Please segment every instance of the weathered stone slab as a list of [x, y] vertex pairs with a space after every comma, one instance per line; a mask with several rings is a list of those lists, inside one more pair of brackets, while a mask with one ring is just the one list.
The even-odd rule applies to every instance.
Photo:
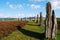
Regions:
[[57, 22], [54, 11], [53, 9], [52, 14], [52, 39], [56, 39], [56, 34]]
[[46, 29], [46, 36], [47, 38], [51, 38], [51, 30], [52, 26], [51, 15], [51, 3], [49, 1], [46, 5], [46, 14], [47, 12], [46, 17], [46, 25], [45, 23]]
[[46, 5], [46, 14], [47, 12], [46, 16], [45, 25], [45, 29], [46, 31], [45, 32], [46, 38], [51, 39], [56, 39], [56, 32], [57, 26], [57, 22], [54, 11], [54, 9], [51, 14], [51, 3], [49, 1]]

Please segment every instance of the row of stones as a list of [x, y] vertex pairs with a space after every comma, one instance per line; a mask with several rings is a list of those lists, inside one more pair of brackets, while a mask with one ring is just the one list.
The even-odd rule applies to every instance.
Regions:
[[[46, 18], [45, 18], [45, 36], [46, 36], [46, 38], [50, 39], [51, 37], [52, 39], [56, 39], [56, 28], [57, 28], [57, 21], [55, 16], [54, 10], [52, 10], [52, 8], [51, 8], [51, 3], [49, 2], [46, 4]], [[38, 14], [37, 17], [35, 18], [35, 22], [40, 23], [40, 25], [43, 25], [43, 20], [42, 20], [42, 12], [40, 12], [40, 18], [38, 17]], [[40, 19], [40, 20], [39, 20]]]

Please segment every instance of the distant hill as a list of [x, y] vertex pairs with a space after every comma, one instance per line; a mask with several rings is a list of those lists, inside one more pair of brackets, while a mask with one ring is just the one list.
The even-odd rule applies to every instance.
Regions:
[[0, 18], [0, 21], [5, 20], [16, 20], [18, 18]]
[[[0, 18], [0, 21], [5, 20], [18, 20], [18, 18], [4, 18]], [[34, 17], [25, 17], [21, 19], [23, 20], [30, 20], [30, 19], [34, 20], [36, 18]], [[60, 21], [60, 18], [57, 18], [57, 21]], [[45, 17], [43, 17], [43, 20], [45, 20]], [[20, 19], [22, 18], [19, 18]]]
[[[27, 20], [31, 19], [34, 20], [36, 18], [34, 17], [25, 17], [21, 19], [23, 19], [23, 20], [27, 19]], [[45, 20], [45, 17], [43, 17], [43, 20]]]

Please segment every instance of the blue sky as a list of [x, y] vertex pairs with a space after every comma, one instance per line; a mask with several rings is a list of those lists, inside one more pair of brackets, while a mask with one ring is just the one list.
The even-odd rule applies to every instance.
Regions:
[[36, 14], [40, 14], [41, 11], [42, 13], [42, 14], [45, 18], [46, 14], [46, 3], [49, 1], [50, 1], [52, 5], [52, 9], [56, 10], [55, 11], [56, 17], [60, 17], [60, 0], [4, 0], [0, 0], [0, 18], [4, 18], [8, 17], [15, 18], [28, 17], [32, 17], [38, 15]]

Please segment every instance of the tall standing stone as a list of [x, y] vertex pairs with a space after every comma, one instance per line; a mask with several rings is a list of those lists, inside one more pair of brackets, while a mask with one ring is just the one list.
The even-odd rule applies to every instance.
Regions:
[[51, 29], [52, 33], [51, 31], [52, 37], [52, 39], [55, 39], [56, 37], [56, 32], [57, 22], [54, 11], [53, 9], [52, 14], [52, 31]]
[[36, 15], [35, 17], [35, 23], [36, 21]]
[[22, 22], [22, 17], [21, 20]]
[[38, 13], [37, 16], [36, 23], [40, 22], [39, 21], [38, 18], [39, 20]]
[[19, 17], [18, 20], [19, 22]]
[[40, 12], [40, 25], [42, 26], [43, 25], [42, 16], [42, 12]]
[[51, 3], [49, 1], [46, 5], [46, 14], [47, 12], [46, 19], [46, 26], [45, 24], [46, 28], [46, 37], [50, 39], [51, 37], [51, 30], [52, 26], [51, 15], [52, 15], [51, 12]]
[[47, 14], [46, 13], [45, 25], [45, 35], [47, 39], [48, 37], [47, 33], [48, 35], [48, 26], [47, 25], [48, 21], [46, 20], [48, 20], [47, 16], [49, 15]]
[[27, 21], [27, 18], [25, 16], [25, 21]]

